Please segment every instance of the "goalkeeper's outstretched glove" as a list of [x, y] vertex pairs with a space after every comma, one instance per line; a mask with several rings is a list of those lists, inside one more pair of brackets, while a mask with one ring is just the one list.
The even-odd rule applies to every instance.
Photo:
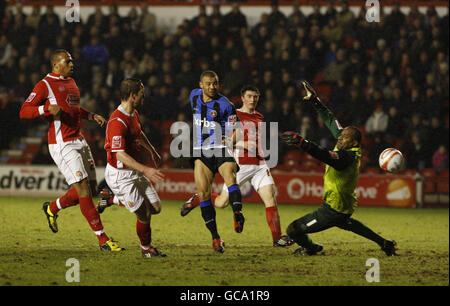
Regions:
[[287, 144], [292, 146], [296, 146], [301, 147], [302, 144], [304, 140], [297, 132], [290, 131], [286, 131], [288, 132], [284, 132], [281, 136], [281, 139]]
[[301, 83], [305, 89], [306, 95], [303, 99], [304, 100], [311, 101], [309, 100], [313, 101], [317, 98], [318, 98], [317, 94], [313, 87], [305, 80], [304, 79]]

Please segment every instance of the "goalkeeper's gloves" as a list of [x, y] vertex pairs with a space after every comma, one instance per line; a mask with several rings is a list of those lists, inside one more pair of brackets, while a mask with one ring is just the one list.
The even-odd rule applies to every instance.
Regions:
[[318, 97], [316, 92], [310, 84], [305, 80], [304, 79], [301, 83], [305, 89], [306, 95], [303, 99], [306, 100], [313, 100]]
[[297, 146], [301, 148], [302, 145], [304, 141], [304, 138], [300, 136], [297, 132], [290, 131], [286, 131], [288, 132], [284, 132], [281, 136], [281, 139], [287, 144], [293, 146]]

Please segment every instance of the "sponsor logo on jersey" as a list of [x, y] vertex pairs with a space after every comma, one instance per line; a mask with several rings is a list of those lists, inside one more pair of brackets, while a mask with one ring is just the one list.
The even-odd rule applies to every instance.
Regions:
[[203, 122], [203, 126], [208, 128], [209, 127], [215, 128], [216, 127], [216, 123], [215, 122], [211, 122], [204, 118], [201, 120], [197, 118], [194, 118], [194, 124], [197, 126], [201, 126]]
[[66, 100], [67, 104], [71, 106], [75, 106], [80, 104], [80, 97], [78, 95], [68, 94]]

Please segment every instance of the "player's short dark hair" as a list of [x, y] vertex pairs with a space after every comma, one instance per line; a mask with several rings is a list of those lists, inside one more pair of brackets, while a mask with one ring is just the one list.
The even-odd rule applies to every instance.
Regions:
[[127, 78], [121, 82], [120, 89], [120, 96], [121, 100], [127, 100], [130, 96], [132, 94], [137, 94], [140, 90], [143, 85], [141, 80], [137, 78]]
[[360, 145], [362, 140], [362, 133], [360, 129], [358, 127], [354, 126], [349, 126], [348, 128], [352, 129], [354, 133], [353, 134], [353, 138], [356, 142], [357, 140], [358, 145]]
[[257, 93], [259, 95], [260, 95], [260, 91], [259, 90], [256, 86], [248, 84], [246, 85], [245, 85], [241, 88], [240, 92], [241, 96], [244, 96], [245, 92], [248, 91], [253, 91]]
[[201, 82], [204, 77], [212, 77], [217, 79], [218, 82], [219, 78], [216, 72], [215, 72], [211, 70], [205, 70], [207, 71], [203, 71], [200, 76], [200, 80]]
[[70, 54], [69, 53], [67, 50], [63, 49], [57, 49], [53, 51], [50, 57], [51, 64], [52, 63], [53, 63], [58, 60], [59, 56], [64, 53]]

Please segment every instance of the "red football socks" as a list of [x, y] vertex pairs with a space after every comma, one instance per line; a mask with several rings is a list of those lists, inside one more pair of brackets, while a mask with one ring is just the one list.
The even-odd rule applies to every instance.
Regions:
[[103, 232], [103, 228], [101, 220], [99, 215], [93, 202], [91, 197], [85, 197], [83, 198], [79, 198], [80, 208], [82, 213], [88, 222], [91, 228], [95, 233], [99, 239], [99, 243], [102, 245], [109, 239], [107, 235]]
[[[72, 206], [79, 204], [78, 203], [78, 195], [75, 188], [73, 187], [72, 187], [62, 196], [58, 199], [50, 203], [50, 210], [53, 214], [57, 214], [61, 208], [62, 209]], [[58, 204], [58, 200], [59, 202], [59, 207]]]
[[140, 241], [141, 247], [144, 251], [150, 247], [151, 243], [151, 230], [150, 223], [144, 223], [142, 222], [138, 219], [136, 223], [136, 231]]
[[273, 206], [274, 207], [266, 207], [266, 219], [271, 231], [273, 239], [273, 241], [277, 241], [281, 236], [280, 220], [277, 207]]

